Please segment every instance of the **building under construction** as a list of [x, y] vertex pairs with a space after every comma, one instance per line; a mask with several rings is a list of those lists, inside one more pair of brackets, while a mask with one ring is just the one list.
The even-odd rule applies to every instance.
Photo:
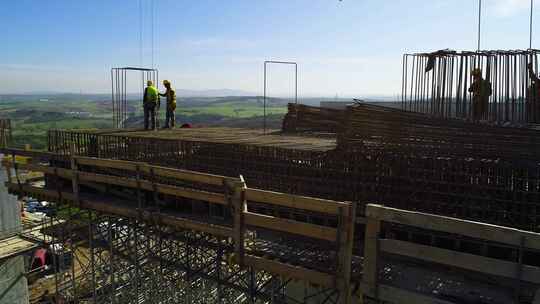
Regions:
[[[536, 101], [527, 91], [500, 90], [502, 105], [494, 104], [482, 123], [469, 121], [471, 94], [462, 94], [472, 65], [463, 56], [443, 54], [414, 55], [414, 85], [404, 79], [404, 91], [431, 92], [427, 95], [403, 95], [402, 110], [357, 102], [343, 110], [290, 104], [281, 130], [268, 131], [224, 128], [202, 128], [147, 131], [124, 128], [101, 130], [49, 130], [47, 152], [3, 147], [9, 192], [41, 198], [56, 203], [57, 215], [49, 222], [46, 242], [75, 254], [69, 265], [56, 265], [54, 295], [59, 303], [219, 303], [540, 303], [540, 132], [534, 128]], [[493, 83], [503, 82], [504, 73], [489, 72]], [[537, 51], [528, 50], [524, 58], [536, 58]], [[434, 60], [434, 71], [425, 69], [428, 60]], [[410, 61], [404, 61], [404, 76], [408, 74]], [[462, 60], [456, 76], [454, 60]], [[118, 114], [118, 126], [122, 125], [125, 114]], [[41, 178], [29, 177], [28, 172], [39, 172]], [[532, 85], [524, 76], [521, 87]], [[481, 58], [485, 53], [475, 53], [472, 58]], [[519, 65], [523, 75], [527, 65]], [[514, 65], [503, 70], [519, 69]]]

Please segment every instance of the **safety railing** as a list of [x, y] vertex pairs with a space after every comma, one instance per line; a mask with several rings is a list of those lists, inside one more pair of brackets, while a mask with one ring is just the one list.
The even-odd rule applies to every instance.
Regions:
[[[364, 273], [362, 279], [362, 288], [364, 295], [380, 300], [399, 304], [405, 297], [409, 303], [457, 303], [457, 302], [441, 299], [388, 285], [380, 282], [381, 269], [382, 265], [381, 258], [385, 253], [402, 258], [422, 261], [428, 264], [437, 264], [450, 268], [454, 268], [479, 273], [481, 277], [494, 276], [514, 281], [518, 289], [521, 282], [540, 284], [540, 267], [526, 264], [523, 260], [525, 250], [540, 250], [540, 234], [511, 228], [435, 215], [398, 209], [371, 204], [366, 207], [367, 221], [365, 235], [364, 260]], [[423, 229], [456, 235], [466, 238], [478, 239], [515, 248], [518, 252], [516, 262], [442, 248], [434, 246], [410, 242], [381, 236], [381, 228], [383, 223], [387, 223], [410, 226]]]
[[[8, 187], [13, 192], [46, 198], [51, 200], [68, 202], [77, 207], [148, 221], [178, 228], [198, 231], [232, 239], [234, 246], [234, 261], [239, 264], [263, 270], [290, 278], [303, 280], [325, 287], [338, 289], [344, 296], [340, 297], [348, 304], [351, 300], [351, 272], [355, 219], [355, 204], [314, 198], [248, 188], [242, 177], [228, 177], [178, 169], [156, 166], [141, 162], [115, 160], [76, 156], [75, 152], [70, 156], [44, 152], [4, 149], [4, 153], [14, 160], [18, 157], [28, 157], [26, 162], [9, 161], [9, 157], [3, 164], [9, 172], [16, 172], [14, 177], [9, 174]], [[329, 244], [335, 253], [335, 273], [328, 273], [262, 257], [252, 254], [245, 249], [247, 230], [259, 230], [283, 232], [295, 236]], [[222, 206], [230, 211], [232, 225], [214, 224], [180, 217], [146, 208], [143, 202], [143, 192], [152, 193], [156, 202], [159, 194], [177, 198], [194, 200]], [[247, 207], [251, 203], [259, 203], [321, 214], [332, 219], [337, 224], [333, 226], [283, 217], [278, 214], [272, 216], [259, 213]], [[137, 206], [124, 204], [120, 200], [116, 203], [112, 197], [105, 199], [87, 195], [81, 191], [81, 185], [88, 186], [110, 185], [136, 190]], [[50, 187], [39, 187], [25, 182], [20, 176], [21, 171], [41, 172], [50, 180], [55, 182]], [[179, 182], [192, 183], [211, 190], [204, 190], [187, 187], [177, 186]], [[71, 182], [71, 191], [67, 191], [60, 181]]]

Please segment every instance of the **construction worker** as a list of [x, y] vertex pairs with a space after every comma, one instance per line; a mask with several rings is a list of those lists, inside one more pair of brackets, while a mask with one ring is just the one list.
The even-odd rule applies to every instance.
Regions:
[[473, 94], [472, 99], [473, 112], [472, 110], [473, 121], [477, 122], [484, 118], [489, 106], [489, 98], [492, 93], [492, 87], [490, 82], [482, 78], [482, 71], [479, 69], [474, 69], [472, 72], [473, 81], [468, 91]]
[[145, 130], [149, 130], [149, 120], [151, 120], [151, 130], [154, 130], [156, 127], [156, 108], [159, 109], [159, 93], [157, 89], [153, 84], [153, 81], [149, 80], [147, 82], [147, 86], [145, 89], [143, 99], [144, 121], [144, 126]]
[[163, 97], [166, 97], [166, 119], [164, 128], [174, 128], [175, 126], [175, 119], [176, 99], [176, 95], [174, 89], [171, 88], [171, 84], [169, 80], [164, 80], [163, 83], [167, 91], [163, 94], [158, 94]]
[[529, 89], [528, 96], [527, 109], [529, 121], [534, 122], [540, 121], [540, 78], [534, 73], [533, 69], [533, 65], [534, 64], [530, 63], [526, 66], [528, 67], [529, 76], [531, 80], [531, 85]]

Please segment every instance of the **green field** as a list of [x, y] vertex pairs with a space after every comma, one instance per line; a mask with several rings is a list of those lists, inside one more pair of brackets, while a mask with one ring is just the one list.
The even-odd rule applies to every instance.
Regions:
[[[112, 107], [108, 96], [100, 95], [72, 95], [35, 96], [31, 95], [27, 96], [21, 95], [15, 96], [5, 95], [0, 97], [0, 116], [4, 118], [11, 118], [13, 125], [14, 145], [19, 146], [30, 143], [33, 148], [42, 149], [46, 147], [48, 129], [99, 129], [112, 127]], [[261, 122], [264, 111], [260, 97], [230, 97], [212, 98], [199, 97], [195, 98], [178, 98], [176, 114], [178, 123], [190, 123], [195, 126], [210, 126], [217, 125], [254, 128], [260, 127]], [[282, 117], [287, 112], [286, 101], [275, 99], [268, 99], [266, 112], [273, 127], [278, 127]], [[133, 127], [142, 127], [143, 119], [143, 112], [139, 101], [133, 100], [128, 102], [129, 115], [128, 126]], [[164, 105], [160, 111], [160, 121], [164, 121]]]

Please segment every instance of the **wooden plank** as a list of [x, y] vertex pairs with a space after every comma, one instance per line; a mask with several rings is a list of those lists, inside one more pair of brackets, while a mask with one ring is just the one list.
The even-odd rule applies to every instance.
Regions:
[[378, 267], [379, 245], [379, 238], [381, 227], [381, 220], [367, 217], [367, 221], [365, 234], [364, 253], [364, 273], [362, 277], [362, 281], [367, 288], [363, 291], [368, 295], [377, 298], [378, 287], [377, 289], [378, 281]]
[[251, 201], [265, 203], [303, 210], [306, 210], [334, 215], [338, 215], [339, 209], [341, 207], [347, 207], [346, 203], [339, 202], [331, 200], [321, 199], [289, 194], [275, 192], [263, 190], [248, 188], [246, 191], [246, 200]]
[[158, 216], [160, 224], [166, 225], [180, 229], [192, 230], [205, 232], [214, 235], [224, 237], [233, 237], [233, 231], [231, 228], [219, 225], [208, 223], [199, 222], [186, 219], [182, 219], [168, 215], [162, 214]]
[[[228, 227], [206, 223], [198, 222], [191, 220], [160, 213], [151, 213], [145, 214], [143, 210], [142, 214], [133, 206], [116, 204], [114, 201], [108, 201], [106, 202], [81, 198], [80, 203], [80, 208], [92, 210], [111, 214], [121, 216], [133, 218], [137, 218], [141, 217], [147, 221], [158, 222], [162, 224], [179, 228], [199, 231], [225, 237], [232, 237], [232, 229]], [[59, 199], [59, 195], [57, 191], [40, 188], [27, 185], [23, 185], [19, 188], [16, 183], [9, 183], [8, 188], [14, 192], [19, 192], [20, 188], [24, 192], [40, 197], [46, 197], [50, 200], [55, 200]], [[69, 192], [62, 192], [62, 199], [71, 202], [76, 200], [75, 196]]]
[[470, 237], [518, 246], [521, 246], [521, 237], [525, 238], [524, 248], [540, 249], [540, 234], [522, 230], [500, 226], [448, 217], [429, 214], [386, 207], [379, 205], [369, 204], [366, 209], [366, 216], [378, 219], [385, 221], [418, 227], [429, 230], [433, 230], [464, 235]]
[[0, 148], [0, 152], [1, 154], [10, 155], [14, 154], [20, 156], [28, 157], [32, 158], [36, 158], [44, 160], [48, 160], [57, 157], [57, 158], [62, 156], [59, 155], [51, 152], [34, 150], [28, 150], [12, 148]]
[[245, 197], [245, 193], [246, 185], [244, 181], [242, 176], [240, 176], [240, 182], [230, 182], [226, 181], [226, 185], [231, 194], [230, 200], [233, 213], [234, 233], [233, 240], [234, 238], [234, 244], [235, 252], [238, 257], [238, 263], [243, 266], [245, 251], [244, 245], [245, 241], [245, 220], [244, 216], [247, 209]]
[[132, 171], [136, 171], [138, 165], [142, 172], [148, 173], [149, 175], [152, 167], [156, 176], [165, 177], [176, 178], [181, 180], [221, 186], [224, 179], [229, 179], [238, 180], [233, 178], [222, 176], [203, 173], [187, 170], [169, 168], [158, 166], [153, 166], [143, 162], [138, 162], [118, 160], [104, 159], [88, 157], [77, 157], [79, 164], [83, 165], [103, 167], [126, 170]]
[[248, 225], [272, 230], [281, 231], [293, 234], [319, 239], [330, 241], [336, 241], [337, 235], [337, 230], [334, 228], [322, 226], [286, 219], [249, 212], [245, 212], [245, 224]]
[[305, 281], [329, 288], [333, 288], [334, 282], [334, 278], [332, 275], [304, 268], [266, 259], [251, 255], [245, 255], [244, 260], [245, 265], [250, 266], [256, 269], [267, 271], [274, 274], [277, 274], [286, 278], [291, 278]]
[[104, 159], [88, 157], [75, 157], [80, 165], [103, 167], [114, 169], [126, 170], [131, 171], [136, 171], [137, 165], [142, 166], [146, 165], [145, 163], [141, 163], [129, 161], [120, 160]]
[[[176, 169], [162, 167], [156, 166], [151, 166], [154, 168], [154, 172], [157, 176], [174, 178], [186, 181], [195, 182], [206, 184], [219, 186], [223, 185], [225, 179], [229, 180], [238, 181], [238, 178], [227, 177], [223, 176], [209, 174], [192, 171], [188, 170]], [[149, 173], [149, 167], [141, 167], [141, 171]]]
[[[386, 239], [379, 240], [380, 250], [391, 253], [427, 261], [479, 272], [508, 278], [517, 279], [520, 264], [512, 262], [486, 257], [460, 252], [429, 246], [411, 243], [405, 241]], [[540, 268], [528, 265], [522, 265], [521, 280], [533, 283], [540, 283]]]
[[0, 240], [0, 261], [19, 255], [23, 254], [34, 249], [34, 248], [38, 247], [38, 243], [28, 241], [19, 236], [14, 236], [4, 239]]
[[418, 293], [409, 291], [402, 289], [386, 285], [380, 284], [377, 292], [379, 295], [378, 299], [386, 302], [398, 304], [404, 303], [425, 304], [459, 304], [456, 302], [452, 302], [444, 300], [439, 299]]
[[347, 208], [341, 208], [340, 215], [339, 226], [339, 246], [338, 253], [339, 263], [336, 272], [337, 284], [338, 288], [342, 294], [340, 298], [342, 299], [342, 303], [347, 304], [352, 304], [351, 280], [352, 262], [354, 239], [356, 203], [348, 203]]
[[[223, 194], [185, 188], [161, 184], [155, 184], [157, 192], [174, 196], [204, 201], [224, 205], [227, 203]], [[115, 176], [78, 171], [79, 183], [85, 184], [88, 183], [102, 183], [126, 187], [137, 189], [139, 184], [136, 179], [130, 178], [126, 178]], [[34, 171], [45, 172], [43, 173], [54, 174], [54, 168], [46, 166], [30, 164], [19, 165], [19, 168]], [[57, 171], [59, 176], [68, 179], [73, 179], [73, 171], [68, 169], [58, 168]], [[142, 189], [150, 191], [154, 191], [154, 186], [150, 181], [141, 180], [139, 182]]]

